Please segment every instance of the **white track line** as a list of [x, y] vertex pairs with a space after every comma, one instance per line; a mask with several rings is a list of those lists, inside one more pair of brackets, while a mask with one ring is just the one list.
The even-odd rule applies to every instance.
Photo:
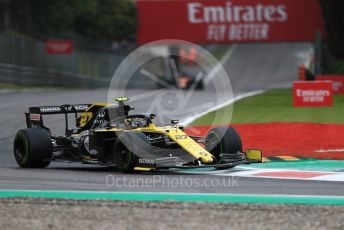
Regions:
[[[255, 168], [248, 166], [237, 166], [239, 167], [229, 169], [221, 170], [217, 170], [215, 169], [207, 171], [199, 171], [175, 170], [174, 173], [201, 175], [207, 175], [229, 177], [235, 177], [258, 178], [282, 179], [292, 180], [304, 180], [321, 181], [325, 181], [344, 182], [344, 172], [320, 171], [297, 170], [293, 169], [277, 169], [279, 168], [273, 169], [274, 168], [269, 169], [265, 169]], [[301, 173], [324, 173], [328, 175], [316, 175], [308, 177], [293, 176], [294, 172]], [[278, 174], [274, 175], [256, 175], [262, 173], [278, 173], [281, 172], [291, 172], [291, 176], [279, 176]]]
[[265, 92], [264, 90], [257, 90], [247, 93], [241, 94], [237, 96], [231, 100], [226, 101], [213, 107], [208, 109], [203, 112], [193, 116], [191, 116], [185, 119], [181, 122], [181, 125], [186, 126], [190, 124], [197, 119], [207, 114], [222, 108], [226, 106], [234, 103], [242, 99], [253, 96], [261, 94]]
[[344, 148], [339, 148], [341, 149], [320, 149], [314, 151], [320, 153], [333, 152], [344, 152]]
[[[203, 116], [214, 111], [222, 108], [228, 105], [235, 103], [235, 102], [245, 98], [253, 96], [264, 93], [266, 91], [262, 90], [258, 90], [254, 91], [242, 94], [239, 95], [230, 100], [224, 102], [220, 104], [202, 112], [196, 115], [191, 116], [185, 119], [181, 122], [181, 125], [186, 126], [190, 124], [194, 121], [202, 116]], [[238, 45], [234, 44], [230, 48], [223, 57], [220, 62], [218, 62], [216, 66], [212, 69], [208, 75], [208, 76], [204, 81], [206, 85], [216, 74], [219, 70], [228, 60], [233, 54]]]
[[[281, 179], [286, 179], [305, 180], [326, 181], [344, 181], [344, 173], [333, 172], [317, 171], [294, 170], [286, 169], [253, 169], [249, 170], [247, 167], [247, 171], [243, 170], [241, 171], [237, 171], [229, 173], [220, 173], [215, 175], [222, 176], [228, 176], [243, 177], [260, 178]], [[302, 178], [303, 177], [287, 176], [289, 177], [282, 176], [278, 176], [278, 175], [274, 176], [270, 175], [262, 176], [255, 175], [255, 174], [262, 173], [274, 173], [274, 172], [278, 173], [279, 172], [289, 172], [294, 173], [292, 172], [309, 173], [325, 173], [328, 175], [322, 175], [310, 177], [306, 177]]]

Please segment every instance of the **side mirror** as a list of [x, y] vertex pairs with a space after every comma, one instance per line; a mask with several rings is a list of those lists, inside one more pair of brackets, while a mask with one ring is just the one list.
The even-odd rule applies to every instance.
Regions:
[[179, 122], [179, 120], [171, 120], [171, 124], [173, 125], [177, 125]]
[[152, 121], [156, 116], [156, 114], [150, 114], [149, 116]]

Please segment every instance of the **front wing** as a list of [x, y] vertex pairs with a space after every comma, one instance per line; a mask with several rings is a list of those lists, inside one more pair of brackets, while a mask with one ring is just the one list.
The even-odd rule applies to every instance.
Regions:
[[140, 170], [144, 171], [158, 169], [170, 169], [174, 168], [179, 169], [184, 169], [207, 168], [231, 168], [239, 165], [246, 164], [257, 163], [261, 163], [262, 161], [262, 151], [260, 150], [254, 149], [250, 149], [245, 152], [239, 152], [235, 154], [232, 154], [224, 153], [220, 155], [221, 159], [219, 163], [210, 164], [188, 165], [151, 165], [150, 167], [146, 165], [139, 166], [134, 169], [139, 170]]

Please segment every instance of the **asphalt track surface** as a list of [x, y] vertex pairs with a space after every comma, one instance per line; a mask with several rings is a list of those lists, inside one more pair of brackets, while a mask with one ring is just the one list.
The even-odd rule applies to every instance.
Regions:
[[[95, 102], [96, 101], [107, 101], [107, 90], [78, 91], [58, 90], [51, 91], [21, 92], [10, 92], [0, 94], [0, 108], [1, 114], [0, 127], [0, 189], [56, 190], [123, 191], [160, 192], [224, 193], [243, 194], [273, 194], [308, 195], [343, 195], [344, 184], [339, 182], [310, 181], [281, 179], [247, 178], [231, 178], [229, 171], [228, 177], [220, 177], [207, 174], [187, 174], [162, 171], [158, 172], [134, 174], [130, 175], [121, 173], [112, 168], [104, 168], [77, 164], [53, 163], [46, 169], [21, 169], [16, 165], [12, 151], [12, 144], [15, 133], [20, 129], [25, 127], [24, 113], [29, 106], [42, 105], [52, 105]], [[239, 45], [231, 57], [224, 63], [224, 67], [230, 76], [235, 95], [238, 95], [260, 89], [267, 89], [279, 87], [288, 87], [295, 78], [298, 64], [305, 62], [305, 57], [311, 46], [305, 44], [293, 44], [251, 45]], [[55, 116], [49, 120], [50, 126], [61, 130], [63, 126], [63, 117]], [[205, 182], [215, 178], [219, 180], [227, 180], [223, 186], [212, 186]], [[207, 97], [212, 94], [205, 89], [205, 93], [199, 93], [199, 97]], [[141, 108], [146, 108], [143, 103], [135, 105], [139, 113]], [[143, 91], [133, 90], [129, 92], [134, 95]]]

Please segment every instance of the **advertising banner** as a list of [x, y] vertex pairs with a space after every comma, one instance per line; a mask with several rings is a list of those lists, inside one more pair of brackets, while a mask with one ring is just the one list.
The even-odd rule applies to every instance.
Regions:
[[51, 39], [46, 41], [46, 50], [48, 54], [53, 54], [51, 55], [58, 54], [72, 54], [73, 50], [73, 42], [70, 40], [61, 40]]
[[328, 80], [332, 81], [333, 85], [333, 93], [336, 94], [344, 94], [344, 75], [318, 75], [317, 77], [316, 75], [316, 80], [322, 80], [320, 81]]
[[324, 26], [320, 6], [318, 0], [304, 0], [300, 1], [292, 0], [197, 0], [190, 1], [186, 0], [138, 0], [137, 4], [138, 8], [138, 21], [139, 25], [138, 34], [138, 42], [141, 44], [156, 40], [167, 39], [178, 39], [185, 40], [196, 43], [228, 43], [251, 42], [279, 42], [286, 41], [290, 42], [313, 41], [317, 30], [324, 32]]
[[293, 103], [294, 107], [320, 106], [333, 106], [333, 94], [332, 81], [293, 81]]

